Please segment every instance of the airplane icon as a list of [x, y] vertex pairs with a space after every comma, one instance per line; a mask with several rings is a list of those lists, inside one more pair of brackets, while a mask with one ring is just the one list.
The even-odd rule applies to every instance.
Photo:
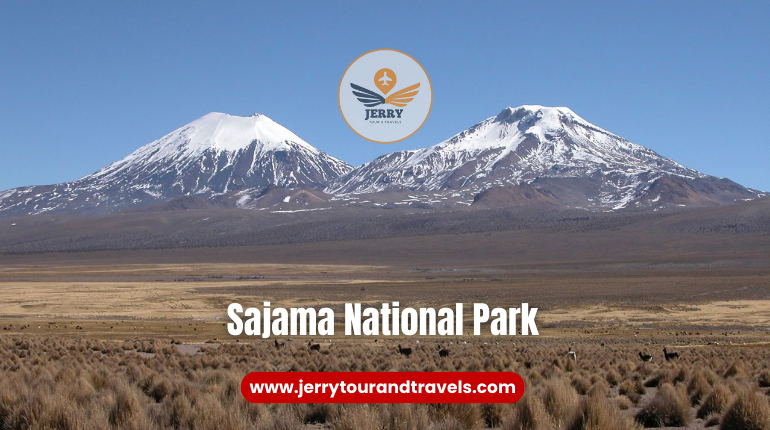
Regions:
[[389, 85], [388, 82], [393, 80], [391, 78], [387, 77], [387, 72], [383, 72], [383, 77], [378, 80], [381, 81], [382, 81], [382, 85], [385, 86]]

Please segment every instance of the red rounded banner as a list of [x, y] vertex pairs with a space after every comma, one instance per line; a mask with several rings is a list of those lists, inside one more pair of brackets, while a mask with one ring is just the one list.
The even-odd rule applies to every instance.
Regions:
[[510, 372], [252, 372], [243, 379], [241, 389], [244, 398], [253, 403], [513, 403], [521, 399], [524, 392], [524, 382], [518, 374]]

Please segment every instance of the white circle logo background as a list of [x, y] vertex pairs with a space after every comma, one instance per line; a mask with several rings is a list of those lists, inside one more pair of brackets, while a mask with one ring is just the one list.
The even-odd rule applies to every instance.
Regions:
[[[391, 143], [403, 140], [415, 133], [426, 120], [432, 106], [432, 88], [428, 77], [421, 65], [408, 55], [396, 50], [383, 49], [369, 52], [356, 59], [348, 68], [342, 78], [338, 92], [339, 104], [343, 116], [348, 125], [358, 134], [365, 139], [380, 143]], [[352, 83], [381, 94], [374, 82], [375, 73], [384, 67], [394, 71], [397, 77], [397, 84], [389, 94], [418, 83], [420, 84], [419, 91], [405, 107], [397, 107], [389, 104], [367, 107], [353, 94]], [[389, 110], [402, 109], [401, 118], [382, 118], [366, 119], [366, 109]], [[389, 123], [384, 121], [400, 121], [400, 123]]]

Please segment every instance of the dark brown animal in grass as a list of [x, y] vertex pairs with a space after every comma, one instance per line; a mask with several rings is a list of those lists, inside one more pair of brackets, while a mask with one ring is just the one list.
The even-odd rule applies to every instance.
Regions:
[[312, 341], [309, 341], [308, 344], [310, 350], [313, 351], [320, 351], [321, 345], [317, 343], [313, 343]]
[[402, 348], [400, 344], [399, 343], [398, 348], [399, 353], [408, 357], [412, 354], [412, 348]]
[[665, 359], [668, 361], [674, 359], [679, 359], [679, 354], [676, 352], [670, 352], [672, 353], [667, 352], [667, 348], [664, 348], [663, 350]]

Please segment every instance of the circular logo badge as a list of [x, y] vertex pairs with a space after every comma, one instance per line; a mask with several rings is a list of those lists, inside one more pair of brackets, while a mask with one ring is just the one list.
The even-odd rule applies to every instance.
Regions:
[[343, 74], [338, 91], [338, 101], [343, 118], [353, 131], [365, 139], [378, 143], [394, 143], [405, 139], [417, 132], [427, 119], [432, 105], [432, 86], [425, 70], [414, 58], [400, 51], [389, 49], [380, 49], [365, 53], [352, 62]]

